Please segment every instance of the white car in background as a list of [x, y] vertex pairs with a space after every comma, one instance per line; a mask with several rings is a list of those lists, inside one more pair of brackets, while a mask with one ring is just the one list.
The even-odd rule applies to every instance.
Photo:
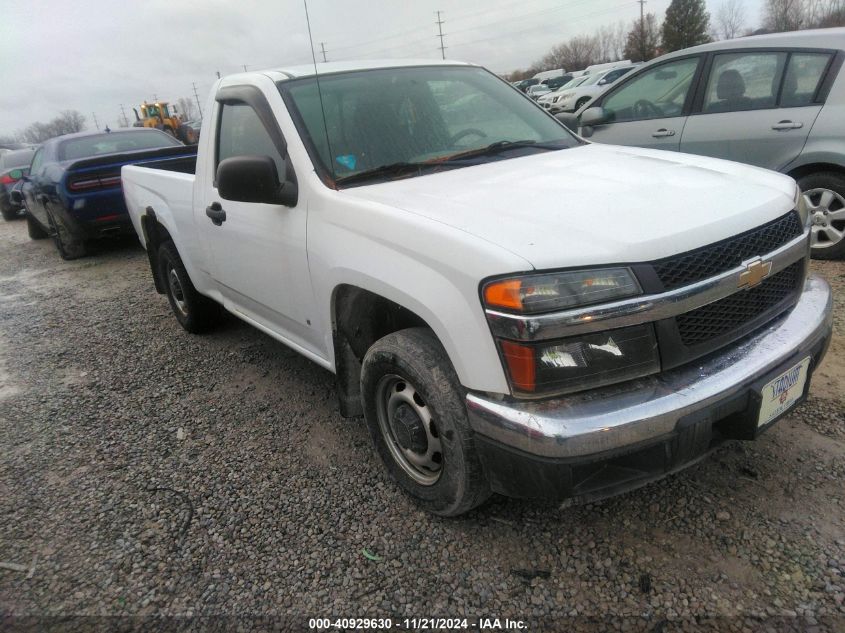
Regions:
[[536, 101], [540, 97], [551, 92], [551, 89], [547, 85], [543, 84], [537, 84], [529, 87], [526, 93], [529, 97]]
[[550, 107], [550, 113], [555, 114], [562, 112], [575, 112], [585, 105], [595, 97], [604, 92], [607, 87], [619, 78], [637, 67], [637, 65], [629, 65], [586, 76], [584, 81], [571, 89], [561, 89], [558, 100], [553, 103], [554, 107]]
[[540, 105], [554, 114], [562, 112], [556, 105], [563, 94], [580, 85], [589, 79], [589, 75], [582, 75], [574, 78], [556, 90], [543, 95], [537, 100]]

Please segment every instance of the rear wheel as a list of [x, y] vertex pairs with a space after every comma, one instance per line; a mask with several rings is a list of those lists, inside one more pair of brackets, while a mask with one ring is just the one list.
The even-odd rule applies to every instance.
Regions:
[[845, 255], [845, 176], [836, 172], [820, 172], [799, 178], [798, 184], [805, 197], [810, 215], [812, 230], [812, 257], [819, 259], [842, 259]]
[[25, 216], [28, 234], [32, 240], [39, 240], [47, 238], [48, 234], [40, 224], [27, 212]]
[[377, 451], [391, 476], [425, 510], [444, 516], [455, 516], [466, 512], [484, 502], [490, 494], [489, 484], [485, 479], [469, 425], [461, 386], [444, 349], [432, 332], [426, 328], [410, 328], [386, 336], [375, 343], [366, 354], [362, 366], [361, 386], [365, 417]]
[[62, 259], [67, 260], [77, 259], [85, 256], [87, 252], [85, 242], [72, 235], [61, 221], [57, 221], [48, 210], [47, 217], [50, 224], [50, 231], [57, 249]]
[[164, 284], [167, 297], [175, 316], [184, 329], [192, 333], [201, 333], [209, 330], [217, 323], [222, 309], [219, 304], [198, 292], [194, 286], [173, 243], [169, 241], [160, 246], [158, 252], [159, 275]]

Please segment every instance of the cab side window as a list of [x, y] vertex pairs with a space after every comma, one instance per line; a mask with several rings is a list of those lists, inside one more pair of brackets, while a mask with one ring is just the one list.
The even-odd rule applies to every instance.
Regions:
[[787, 56], [784, 52], [753, 52], [749, 53], [736, 53], [715, 55], [706, 90], [703, 112], [708, 113], [729, 112], [773, 108], [777, 106], [777, 96]]
[[38, 170], [40, 169], [43, 163], [43, 148], [39, 148], [34, 155], [31, 163], [30, 172], [32, 175], [36, 175]]
[[697, 68], [700, 61], [700, 57], [691, 57], [659, 65], [643, 72], [626, 83], [607, 97], [602, 104], [608, 116], [608, 121], [620, 122], [680, 116]]
[[815, 100], [815, 96], [826, 69], [831, 58], [831, 54], [821, 53], [795, 53], [790, 56], [781, 92], [781, 107], [793, 107], [811, 105]]
[[227, 104], [221, 104], [220, 123], [217, 153], [217, 166], [221, 161], [231, 157], [242, 156], [269, 156], [274, 162], [279, 175], [279, 182], [285, 182], [286, 178], [285, 169], [285, 161], [276, 147], [257, 114], [250, 105], [241, 103]]

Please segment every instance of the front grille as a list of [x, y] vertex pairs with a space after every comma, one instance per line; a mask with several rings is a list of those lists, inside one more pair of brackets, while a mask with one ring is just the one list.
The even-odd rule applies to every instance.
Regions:
[[753, 230], [725, 240], [654, 263], [654, 270], [667, 291], [714, 276], [738, 266], [748, 259], [766, 254], [776, 249], [803, 233], [799, 215], [794, 210], [780, 218]]
[[734, 331], [741, 330], [745, 325], [787, 299], [798, 288], [803, 272], [803, 259], [791, 265], [754, 288], [738, 292], [725, 298], [676, 317], [676, 322], [682, 343], [688, 347], [696, 346]]

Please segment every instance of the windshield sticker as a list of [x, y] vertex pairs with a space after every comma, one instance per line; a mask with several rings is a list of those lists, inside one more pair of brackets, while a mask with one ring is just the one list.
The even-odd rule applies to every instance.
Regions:
[[346, 168], [350, 170], [354, 170], [357, 162], [355, 154], [348, 154], [346, 155], [341, 155], [336, 157], [336, 161], [341, 165]]

